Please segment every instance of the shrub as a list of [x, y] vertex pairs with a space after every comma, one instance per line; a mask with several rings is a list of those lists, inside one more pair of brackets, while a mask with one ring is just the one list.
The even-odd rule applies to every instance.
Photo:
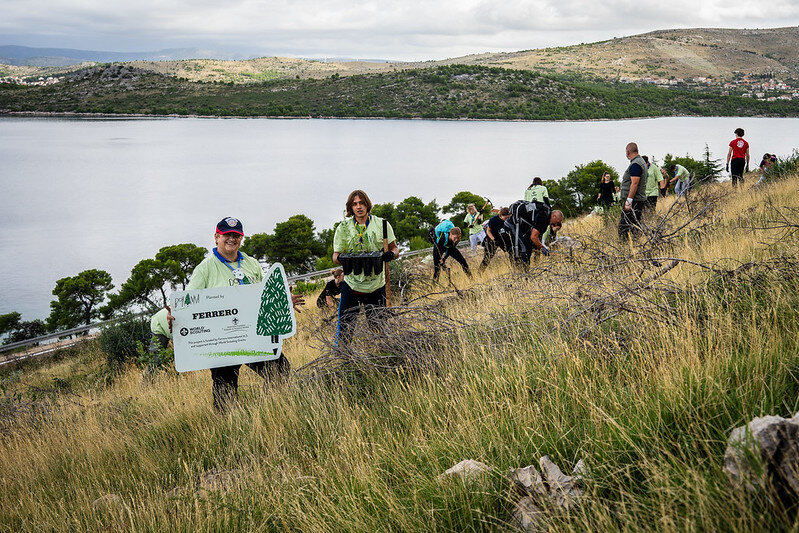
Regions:
[[296, 294], [300, 294], [306, 296], [313, 293], [320, 291], [326, 283], [322, 280], [316, 282], [310, 281], [298, 281], [295, 286], [292, 292]]
[[130, 362], [137, 361], [139, 356], [138, 345], [148, 346], [151, 335], [149, 319], [145, 316], [127, 315], [116, 322], [103, 328], [99, 338], [100, 347], [106, 355], [108, 366], [113, 369], [117, 369]]
[[410, 250], [413, 251], [429, 248], [431, 244], [428, 240], [422, 237], [418, 236], [413, 236], [409, 242]]

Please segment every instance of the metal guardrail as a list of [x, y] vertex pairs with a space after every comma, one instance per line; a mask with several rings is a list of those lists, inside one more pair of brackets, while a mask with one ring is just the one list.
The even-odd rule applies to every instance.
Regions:
[[[21, 348], [25, 348], [55, 340], [63, 339], [63, 338], [90, 332], [90, 331], [115, 322], [119, 320], [118, 318], [102, 321], [26, 340], [4, 345], [0, 345], [0, 354]], [[289, 276], [287, 279], [290, 284], [300, 281], [304, 281], [329, 275], [339, 266], [299, 275]], [[425, 249], [402, 253], [400, 260], [432, 252], [432, 247]], [[460, 242], [457, 247], [464, 247], [470, 244], [467, 242]], [[133, 316], [141, 316], [148, 313], [138, 313]]]

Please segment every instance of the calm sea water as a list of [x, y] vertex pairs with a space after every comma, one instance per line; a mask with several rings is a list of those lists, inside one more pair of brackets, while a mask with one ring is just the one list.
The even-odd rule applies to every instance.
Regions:
[[577, 165], [600, 158], [621, 172], [626, 166], [623, 146], [633, 139], [643, 152], [661, 160], [667, 152], [700, 158], [706, 142], [715, 158], [723, 159], [735, 127], [745, 127], [756, 167], [764, 151], [788, 156], [798, 145], [799, 119], [731, 118], [677, 118], [591, 122], [504, 122], [357, 120], [174, 119], [77, 119], [0, 117], [0, 243], [6, 259], [0, 264], [0, 314], [18, 310], [26, 320], [46, 317], [56, 279], [96, 267], [111, 273], [117, 286], [126, 280], [133, 265], [165, 245], [186, 242], [212, 247], [215, 223], [227, 215], [242, 219], [246, 233], [271, 232], [275, 224], [301, 212], [314, 220], [319, 231], [341, 218], [347, 193], [362, 187], [375, 203], [396, 202], [413, 195], [445, 205], [457, 191], [468, 190], [490, 197], [496, 205], [506, 205], [520, 197], [533, 176], [560, 178]]

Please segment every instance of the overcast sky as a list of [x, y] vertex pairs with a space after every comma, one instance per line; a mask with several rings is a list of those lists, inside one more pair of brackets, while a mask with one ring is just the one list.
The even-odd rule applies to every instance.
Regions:
[[197, 47], [244, 54], [313, 57], [346, 57], [414, 60], [439, 59], [483, 52], [510, 51], [601, 40], [660, 29], [702, 27], [761, 28], [799, 25], [799, 0], [636, 0], [338, 0], [334, 2], [316, 0], [15, 0], [0, 0], [0, 44], [132, 52], [184, 47]]

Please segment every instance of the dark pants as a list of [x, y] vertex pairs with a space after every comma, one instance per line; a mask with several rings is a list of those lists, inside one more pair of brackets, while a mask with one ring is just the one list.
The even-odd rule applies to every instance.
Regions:
[[658, 198], [657, 194], [653, 196], [648, 196], [647, 199], [645, 206], [648, 209], [655, 210], [657, 204]]
[[360, 310], [360, 306], [364, 305], [364, 311], [368, 322], [373, 325], [377, 325], [381, 319], [381, 311], [386, 305], [386, 295], [385, 286], [370, 293], [357, 292], [350, 288], [346, 281], [340, 285], [341, 291], [338, 314], [338, 322], [336, 336], [336, 346], [348, 342], [351, 336], [351, 332]]
[[[239, 371], [242, 365], [233, 365], [211, 369], [213, 401], [214, 409], [220, 412], [225, 411], [237, 396]], [[246, 363], [253, 371], [266, 380], [274, 380], [288, 375], [290, 371], [290, 363], [282, 352], [280, 357], [274, 360]]]
[[503, 250], [509, 254], [512, 246], [506, 233], [501, 233], [493, 240], [487, 236], [483, 241], [484, 253], [483, 259], [480, 265], [479, 270], [485, 269], [496, 254], [498, 250]]
[[638, 227], [642, 217], [642, 213], [647, 201], [632, 201], [632, 210], [626, 211], [623, 207], [618, 227], [618, 234], [620, 239], [626, 240], [631, 230], [635, 233], [640, 231]]
[[[437, 281], [442, 267], [441, 260], [444, 254], [444, 250], [440, 249], [439, 245], [436, 243], [434, 229], [431, 229], [427, 239], [433, 243], [434, 274], [433, 277]], [[447, 254], [459, 263], [467, 275], [471, 277], [471, 275], [468, 264], [456, 246], [452, 245], [447, 248]]]
[[741, 186], [743, 183], [743, 175], [745, 167], [746, 162], [745, 158], [735, 158], [730, 161], [730, 168], [731, 178], [733, 186], [737, 186], [740, 182]]

